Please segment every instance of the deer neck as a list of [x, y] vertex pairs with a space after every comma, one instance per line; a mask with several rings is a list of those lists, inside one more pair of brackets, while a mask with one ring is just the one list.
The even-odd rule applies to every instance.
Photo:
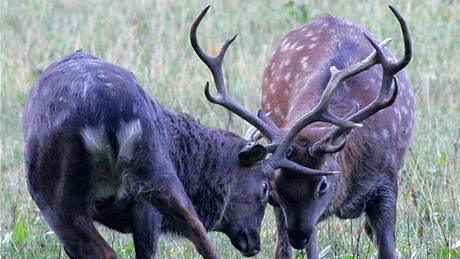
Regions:
[[185, 114], [171, 113], [167, 115], [171, 134], [171, 142], [170, 155], [178, 175], [197, 212], [200, 219], [208, 230], [212, 228], [221, 218], [227, 204], [227, 199], [231, 183], [237, 175], [231, 172], [237, 163], [237, 154], [240, 146], [244, 145], [243, 140], [239, 136], [227, 131], [209, 128], [202, 125], [194, 119]]

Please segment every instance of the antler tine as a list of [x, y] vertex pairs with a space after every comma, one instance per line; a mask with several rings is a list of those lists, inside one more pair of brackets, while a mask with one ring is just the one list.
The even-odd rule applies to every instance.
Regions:
[[[386, 58], [380, 46], [371, 38], [367, 34], [365, 36], [374, 48], [375, 60], [382, 65], [383, 71], [381, 86], [379, 94], [374, 101], [361, 110], [350, 116], [347, 116], [346, 120], [353, 121], [357, 123], [363, 121], [379, 111], [393, 104], [397, 96], [399, 86], [397, 78], [394, 75], [406, 66], [410, 62], [412, 54], [412, 48], [409, 30], [405, 21], [396, 9], [390, 6], [390, 8], [398, 20], [404, 37], [405, 53], [402, 59], [394, 63]], [[313, 155], [319, 155], [330, 152], [323, 148], [328, 145], [331, 145], [336, 142], [343, 142], [346, 140], [346, 136], [350, 133], [350, 129], [338, 128], [313, 145], [309, 152]]]
[[190, 35], [191, 44], [193, 48], [196, 53], [205, 64], [209, 67], [211, 66], [212, 57], [206, 54], [205, 52], [200, 46], [197, 39], [197, 35], [196, 33], [197, 29], [203, 18], [206, 14], [211, 6], [209, 5], [208, 4], [196, 18], [191, 26]]
[[236, 35], [226, 41], [216, 56], [209, 56], [200, 46], [197, 39], [197, 28], [211, 6], [209, 4], [197, 17], [192, 24], [190, 32], [190, 39], [192, 47], [203, 62], [205, 63], [212, 73], [214, 82], [217, 89], [217, 95], [213, 96], [210, 92], [209, 87], [209, 82], [206, 83], [205, 88], [205, 97], [212, 103], [220, 105], [237, 115], [255, 127], [265, 136], [271, 140], [277, 135], [277, 129], [271, 127], [261, 119], [244, 108], [230, 98], [227, 94], [223, 72], [222, 65], [227, 49], [235, 39], [238, 36]]
[[412, 57], [412, 45], [410, 33], [407, 23], [404, 18], [400, 14], [393, 6], [389, 5], [390, 10], [391, 10], [397, 19], [400, 24], [401, 29], [404, 41], [405, 51], [403, 58], [401, 60], [394, 64], [394, 68], [393, 68], [396, 72], [399, 71], [408, 65]]

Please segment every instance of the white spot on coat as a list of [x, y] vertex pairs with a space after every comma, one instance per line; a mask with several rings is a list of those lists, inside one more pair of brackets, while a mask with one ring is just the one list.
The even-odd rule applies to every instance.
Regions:
[[405, 115], [407, 115], [408, 112], [406, 107], [402, 106], [401, 109], [402, 113]]
[[382, 136], [386, 141], [389, 137], [389, 133], [388, 129], [382, 129]]
[[308, 56], [306, 56], [301, 59], [301, 63], [303, 70], [306, 70], [308, 67]]
[[266, 85], [268, 82], [268, 78], [266, 75], [263, 80], [263, 84]]
[[287, 72], [284, 77], [284, 81], [287, 81], [285, 82], [289, 81], [290, 77], [291, 77], [291, 73], [289, 72]]
[[281, 111], [280, 107], [275, 107], [274, 112], [275, 114], [280, 115], [281, 115]]
[[286, 67], [290, 65], [291, 59], [290, 58], [286, 58], [283, 63], [283, 66]]
[[273, 96], [275, 94], [275, 90], [274, 85], [272, 82], [270, 85], [270, 92]]
[[283, 52], [288, 50], [289, 49], [291, 44], [289, 43], [287, 43], [283, 45], [282, 46], [280, 50], [280, 51], [284, 51]]
[[394, 109], [395, 114], [397, 115], [399, 123], [401, 120], [401, 115], [400, 111], [396, 106]]
[[262, 97], [262, 102], [265, 103], [267, 99], [267, 95], [265, 94], [263, 94]]

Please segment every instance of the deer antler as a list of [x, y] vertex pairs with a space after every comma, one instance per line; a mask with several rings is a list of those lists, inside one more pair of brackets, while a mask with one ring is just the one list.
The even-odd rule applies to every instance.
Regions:
[[196, 32], [201, 21], [206, 14], [210, 7], [209, 4], [199, 15], [195, 20], [192, 25], [190, 33], [190, 39], [192, 47], [200, 58], [207, 66], [211, 71], [217, 91], [217, 95], [213, 96], [210, 92], [209, 87], [209, 82], [206, 83], [205, 88], [205, 97], [212, 103], [220, 105], [237, 115], [255, 127], [265, 136], [270, 139], [277, 135], [276, 130], [255, 115], [244, 108], [228, 96], [225, 83], [222, 67], [223, 60], [227, 49], [237, 36], [236, 35], [226, 41], [217, 55], [218, 56], [209, 56], [199, 45]]
[[[391, 38], [384, 40], [379, 44], [374, 41], [367, 35], [365, 35], [375, 49], [370, 55], [361, 61], [353, 65], [342, 70], [337, 70], [334, 66], [330, 68], [331, 76], [318, 104], [308, 113], [302, 116], [289, 131], [279, 144], [271, 142], [272, 150], [274, 150], [273, 155], [265, 161], [274, 168], [283, 168], [288, 169], [305, 174], [328, 175], [337, 172], [326, 172], [306, 168], [295, 162], [288, 159], [287, 156], [291, 143], [300, 131], [307, 126], [315, 122], [327, 122], [336, 125], [337, 129], [313, 145], [310, 150], [311, 155], [316, 156], [340, 151], [345, 145], [347, 134], [354, 128], [363, 126], [359, 123], [379, 111], [389, 106], [395, 101], [398, 90], [398, 83], [394, 75], [406, 66], [410, 61], [412, 53], [411, 42], [408, 27], [405, 21], [395, 8], [390, 6], [391, 11], [394, 13], [400, 24], [404, 39], [405, 47], [405, 54], [402, 60], [393, 63], [386, 59], [383, 53], [382, 48], [391, 42]], [[329, 112], [328, 107], [329, 102], [332, 95], [341, 82], [368, 69], [377, 64], [381, 64], [383, 68], [383, 74], [382, 85], [379, 96], [369, 105], [355, 113], [346, 115], [344, 119], [340, 119]], [[395, 81], [394, 87], [391, 89], [392, 81]]]
[[[379, 94], [374, 101], [364, 108], [349, 116], [346, 116], [346, 120], [358, 123], [368, 118], [383, 109], [392, 105], [396, 99], [398, 90], [398, 82], [394, 75], [405, 67], [410, 62], [412, 55], [412, 49], [410, 33], [406, 22], [404, 19], [394, 7], [390, 6], [389, 7], [399, 21], [404, 41], [405, 49], [405, 53], [402, 59], [394, 63], [386, 58], [381, 48], [375, 41], [365, 34], [365, 36], [374, 48], [375, 50], [367, 59], [369, 60], [363, 63], [374, 64], [382, 64], [383, 72], [381, 87]], [[339, 151], [341, 145], [343, 148], [347, 136], [351, 131], [349, 128], [339, 127], [337, 129], [331, 132], [324, 138], [315, 143], [309, 150], [310, 154], [314, 156], [320, 156], [326, 153], [331, 153]], [[393, 88], [391, 87], [393, 81], [395, 82]]]
[[[334, 66], [330, 68], [331, 76], [318, 104], [309, 112], [301, 117], [288, 132], [285, 137], [281, 137], [280, 130], [268, 117], [264, 112], [260, 111], [256, 116], [235, 102], [227, 95], [222, 68], [222, 64], [226, 50], [236, 37], [236, 35], [225, 42], [222, 48], [216, 57], [207, 55], [198, 44], [196, 33], [197, 27], [211, 6], [207, 6], [194, 21], [191, 28], [190, 37], [192, 47], [200, 58], [208, 67], [212, 73], [218, 94], [213, 97], [209, 91], [209, 81], [205, 87], [205, 95], [210, 102], [220, 105], [247, 121], [261, 132], [271, 142], [267, 147], [268, 152], [272, 152], [272, 156], [266, 159], [264, 163], [273, 169], [282, 168], [305, 174], [324, 175], [336, 174], [336, 171], [322, 171], [305, 167], [288, 159], [287, 155], [290, 145], [298, 133], [307, 126], [315, 122], [326, 122], [336, 125], [338, 129], [314, 145], [310, 151], [314, 155], [331, 152], [336, 152], [344, 147], [344, 140], [338, 144], [334, 143], [348, 134], [351, 130], [363, 126], [359, 122], [393, 103], [396, 97], [398, 82], [392, 77], [409, 63], [411, 56], [411, 43], [407, 24], [397, 11], [391, 5], [390, 8], [400, 22], [403, 33], [405, 45], [405, 55], [403, 59], [395, 63], [386, 60], [381, 48], [388, 44], [392, 39], [387, 39], [378, 44], [365, 35], [375, 49], [370, 55], [361, 61], [340, 71]], [[343, 119], [339, 118], [330, 112], [328, 108], [331, 97], [341, 82], [370, 68], [376, 64], [381, 64], [384, 69], [381, 92], [375, 101], [363, 109]], [[395, 80], [395, 87], [391, 91], [391, 83]]]

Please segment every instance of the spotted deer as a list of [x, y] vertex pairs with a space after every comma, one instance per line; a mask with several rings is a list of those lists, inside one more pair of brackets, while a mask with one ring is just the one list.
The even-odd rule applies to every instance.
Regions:
[[275, 50], [264, 71], [262, 89], [262, 112], [258, 115], [277, 129], [261, 135], [269, 140], [271, 148], [279, 152], [285, 149], [288, 159], [320, 172], [325, 170], [341, 172], [327, 175], [299, 173], [295, 170], [283, 168], [274, 175], [272, 193], [278, 233], [275, 258], [291, 258], [291, 246], [297, 249], [307, 248], [308, 258], [318, 258], [315, 225], [332, 214], [344, 220], [366, 215], [365, 230], [377, 247], [379, 258], [396, 258], [395, 237], [396, 207], [398, 188], [398, 173], [403, 165], [405, 153], [410, 143], [415, 113], [414, 93], [405, 67], [410, 61], [412, 53], [410, 34], [405, 20], [394, 8], [389, 6], [401, 25], [405, 48], [404, 57], [397, 61], [389, 51], [383, 48], [391, 39], [384, 40], [379, 45], [368, 32], [361, 27], [333, 16], [324, 16], [288, 33]]

